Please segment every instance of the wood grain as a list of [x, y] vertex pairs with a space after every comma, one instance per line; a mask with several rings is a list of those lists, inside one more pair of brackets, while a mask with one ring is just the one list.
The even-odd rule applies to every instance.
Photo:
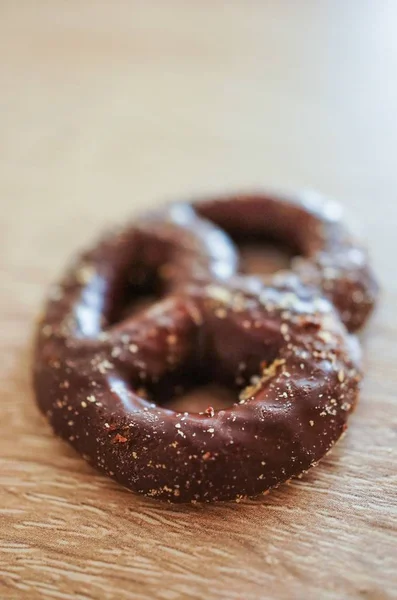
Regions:
[[[347, 599], [383, 600], [397, 597], [396, 492], [397, 281], [395, 273], [397, 206], [396, 198], [397, 90], [396, 3], [350, 0], [193, 2], [172, 1], [1, 1], [0, 6], [0, 272], [1, 280], [0, 311], [0, 599], [6, 599], [160, 600]], [[35, 407], [30, 386], [30, 351], [32, 330], [45, 290], [74, 250], [91, 239], [101, 228], [164, 200], [188, 194], [258, 186], [265, 184], [293, 187], [313, 186], [340, 199], [362, 224], [384, 289], [381, 306], [365, 335], [367, 374], [361, 400], [346, 437], [320, 466], [303, 479], [282, 488], [259, 501], [217, 506], [174, 507], [139, 498], [91, 470], [69, 447], [54, 437]]]

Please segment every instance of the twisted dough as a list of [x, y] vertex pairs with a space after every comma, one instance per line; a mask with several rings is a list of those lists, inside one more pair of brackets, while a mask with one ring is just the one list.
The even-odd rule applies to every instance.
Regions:
[[[310, 468], [328, 451], [346, 428], [346, 421], [357, 400], [360, 379], [356, 343], [343, 324], [353, 331], [364, 323], [374, 303], [377, 288], [364, 254], [339, 222], [336, 207], [321, 200], [309, 206], [307, 201], [287, 200], [265, 194], [172, 205], [102, 239], [94, 248], [82, 254], [52, 291], [38, 333], [35, 358], [34, 382], [38, 404], [60, 436], [68, 440], [87, 460], [134, 491], [170, 501], [207, 501], [237, 499], [258, 494]], [[303, 255], [290, 271], [264, 280], [239, 273], [239, 253], [228, 235], [235, 237], [261, 235], [282, 239]], [[200, 413], [177, 413], [161, 406], [166, 400], [203, 380], [217, 380], [236, 390], [236, 404], [227, 409]], [[119, 318], [127, 282], [133, 296], [149, 285], [160, 297], [150, 308]]]

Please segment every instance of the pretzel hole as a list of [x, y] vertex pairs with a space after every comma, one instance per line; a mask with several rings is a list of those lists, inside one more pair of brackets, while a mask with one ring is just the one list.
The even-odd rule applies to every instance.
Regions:
[[237, 395], [229, 388], [217, 383], [206, 383], [186, 390], [174, 395], [171, 399], [163, 403], [163, 406], [178, 412], [203, 413], [211, 414], [211, 409], [215, 410], [219, 410], [227, 408], [233, 405], [237, 400]]
[[156, 272], [141, 267], [136, 269], [124, 279], [120, 286], [116, 300], [114, 304], [110, 318], [110, 324], [114, 325], [126, 319], [139, 314], [163, 297], [164, 291], [162, 282]]
[[285, 269], [289, 268], [293, 258], [299, 254], [297, 249], [291, 247], [276, 240], [262, 239], [255, 237], [248, 240], [243, 239], [241, 240], [237, 239], [236, 244], [239, 250], [241, 259], [241, 269], [244, 273], [252, 275], [269, 275]]
[[[206, 412], [211, 416], [212, 409], [216, 411], [230, 407], [239, 402], [242, 392], [258, 380], [258, 375], [263, 369], [264, 364], [271, 364], [273, 353], [268, 352], [268, 361], [259, 361], [256, 356], [247, 357], [247, 362], [238, 361], [235, 365], [233, 358], [230, 364], [218, 360], [214, 357], [208, 356], [206, 360], [201, 359], [186, 363], [175, 371], [167, 374], [154, 383], [147, 383], [147, 387], [143, 386], [146, 399], [166, 408], [179, 412], [201, 413]], [[133, 382], [132, 387], [139, 392], [139, 384]]]

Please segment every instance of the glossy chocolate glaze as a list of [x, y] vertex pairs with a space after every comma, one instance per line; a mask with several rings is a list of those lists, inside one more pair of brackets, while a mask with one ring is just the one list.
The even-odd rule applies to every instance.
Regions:
[[360, 242], [348, 229], [342, 220], [343, 212], [339, 204], [311, 191], [303, 192], [295, 197], [262, 194], [234, 197], [224, 197], [196, 202], [196, 210], [199, 215], [212, 221], [233, 237], [246, 239], [255, 236], [283, 241], [299, 255], [292, 263], [291, 268], [298, 275], [302, 282], [318, 289], [332, 302], [339, 312], [342, 320], [348, 329], [353, 332], [362, 327], [368, 318], [374, 306], [378, 292], [378, 285], [370, 267], [366, 251]]
[[[34, 382], [38, 404], [58, 434], [69, 441], [88, 461], [134, 491], [172, 502], [228, 500], [257, 495], [310, 468], [331, 448], [346, 427], [347, 418], [357, 400], [360, 377], [355, 339], [348, 334], [331, 299], [352, 330], [363, 323], [373, 303], [376, 288], [366, 263], [346, 262], [336, 270], [340, 248], [356, 249], [351, 239], [326, 209], [269, 197], [252, 196], [175, 205], [141, 219], [137, 224], [110, 234], [78, 258], [52, 292], [39, 327], [34, 368]], [[238, 274], [238, 252], [226, 233], [197, 214], [209, 218], [232, 235], [270, 235], [288, 241], [306, 257], [296, 272], [280, 274], [266, 281]], [[227, 409], [202, 413], [177, 413], [160, 405], [204, 379], [220, 381], [236, 390], [236, 404]], [[154, 305], [118, 321], [127, 282], [134, 296], [150, 282], [160, 297]], [[323, 260], [335, 270], [332, 288], [324, 285]], [[352, 282], [364, 295], [359, 303], [349, 298]]]

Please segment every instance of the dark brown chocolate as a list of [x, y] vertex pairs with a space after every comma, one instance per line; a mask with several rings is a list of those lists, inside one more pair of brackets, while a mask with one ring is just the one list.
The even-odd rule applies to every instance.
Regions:
[[[373, 305], [377, 290], [364, 253], [339, 223], [335, 206], [321, 200], [310, 208], [307, 203], [260, 195], [174, 205], [141, 219], [137, 224], [106, 236], [94, 248], [82, 254], [52, 290], [38, 332], [34, 369], [34, 382], [38, 404], [58, 434], [69, 441], [88, 461], [134, 491], [170, 501], [213, 501], [255, 496], [307, 470], [327, 453], [346, 428], [346, 421], [357, 400], [360, 377], [356, 342], [341, 322], [340, 316], [352, 331], [364, 323]], [[295, 261], [292, 271], [265, 280], [239, 273], [239, 254], [228, 234], [234, 237], [260, 235], [285, 240], [305, 257]], [[227, 409], [202, 413], [178, 413], [161, 406], [171, 397], [204, 380], [220, 382], [236, 390], [236, 404]], [[160, 298], [150, 307], [121, 317], [127, 286], [133, 297], [149, 286]]]
[[[196, 209], [199, 215], [212, 221], [230, 235], [244, 238], [257, 237], [275, 239], [283, 242], [300, 255], [292, 261], [291, 270], [297, 274], [302, 282], [318, 289], [334, 304], [347, 328], [353, 332], [361, 328], [368, 318], [374, 306], [378, 292], [378, 285], [369, 265], [367, 253], [359, 241], [346, 227], [342, 220], [343, 211], [339, 204], [312, 191], [292, 197], [277, 195], [263, 194], [234, 197], [225, 197], [197, 202]], [[276, 280], [281, 281], [284, 275], [288, 277], [291, 273], [280, 273]]]

